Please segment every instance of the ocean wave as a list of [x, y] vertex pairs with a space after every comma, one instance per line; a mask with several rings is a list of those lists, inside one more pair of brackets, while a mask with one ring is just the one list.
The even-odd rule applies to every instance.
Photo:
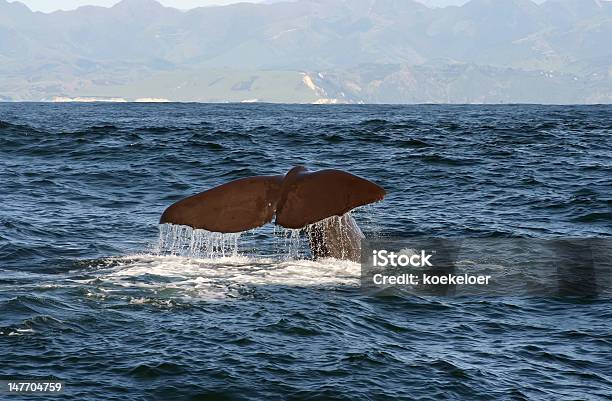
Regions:
[[[242, 235], [236, 247], [231, 236], [214, 252], [188, 233], [173, 248], [159, 249], [158, 217], [171, 202], [229, 180], [254, 175], [282, 174], [298, 163], [311, 169], [340, 168], [368, 178], [387, 189], [386, 200], [354, 216], [369, 238], [426, 236], [495, 238], [610, 237], [610, 107], [478, 106], [345, 106], [337, 107], [174, 104], [147, 106], [138, 105], [0, 104], [0, 183], [3, 207], [0, 211], [0, 334], [2, 361], [0, 375], [55, 376], [66, 379], [72, 399], [119, 398], [169, 399], [247, 398], [392, 399], [400, 393], [423, 399], [580, 399], [586, 394], [604, 399], [609, 393], [608, 354], [601, 351], [612, 344], [610, 300], [602, 297], [447, 297], [399, 287], [362, 291], [359, 264], [332, 260], [310, 260], [306, 239], [297, 232], [276, 232], [271, 224]], [[513, 281], [539, 286], [528, 271], [513, 272], [509, 259], [485, 267]], [[469, 254], [456, 265], [458, 273], [471, 267]]]
[[469, 166], [476, 165], [481, 163], [481, 161], [471, 158], [466, 158], [452, 157], [444, 155], [436, 154], [427, 154], [423, 155], [417, 155], [411, 156], [421, 160], [429, 164], [437, 164], [451, 166]]

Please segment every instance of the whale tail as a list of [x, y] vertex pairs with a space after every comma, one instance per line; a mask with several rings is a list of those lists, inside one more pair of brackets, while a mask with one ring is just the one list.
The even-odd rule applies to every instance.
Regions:
[[382, 200], [385, 195], [384, 189], [372, 182], [340, 170], [323, 170], [309, 173], [304, 166], [293, 167], [286, 175], [251, 177], [230, 182], [181, 200], [168, 207], [161, 216], [160, 224], [167, 223], [183, 225], [215, 232], [230, 233], [244, 231], [258, 227], [271, 222], [276, 215], [275, 223], [286, 228], [299, 229], [332, 216], [340, 216], [357, 207]]

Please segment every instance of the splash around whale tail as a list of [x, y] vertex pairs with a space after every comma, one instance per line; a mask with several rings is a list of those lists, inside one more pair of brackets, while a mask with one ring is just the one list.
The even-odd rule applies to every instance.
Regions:
[[283, 227], [297, 229], [333, 216], [340, 216], [357, 207], [382, 200], [385, 195], [384, 189], [373, 182], [343, 171], [330, 169], [309, 173], [304, 166], [296, 166], [285, 175], [261, 176], [236, 180], [181, 200], [168, 207], [161, 216], [160, 224], [168, 223], [189, 226], [196, 229], [204, 229], [215, 232], [228, 233], [240, 232], [259, 227], [272, 221], [275, 215], [277, 224]]

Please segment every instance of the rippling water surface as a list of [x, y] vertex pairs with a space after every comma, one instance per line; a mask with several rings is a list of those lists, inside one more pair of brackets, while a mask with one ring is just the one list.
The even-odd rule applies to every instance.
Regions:
[[214, 238], [205, 233], [201, 241], [222, 241], [221, 254], [158, 252], [169, 236], [156, 225], [163, 208], [183, 197], [236, 178], [285, 172], [295, 165], [344, 169], [377, 182], [389, 191], [384, 202], [354, 212], [366, 236], [519, 237], [612, 237], [612, 108], [608, 106], [576, 107], [510, 106], [404, 106], [156, 105], [0, 104], [0, 379], [53, 377], [66, 381], [65, 399], [83, 400], [256, 399], [326, 400], [461, 399], [607, 399], [612, 393], [612, 301], [603, 299], [421, 297], [407, 293], [364, 294], [359, 288], [359, 264], [330, 260], [311, 261], [299, 233], [266, 227], [239, 236]]

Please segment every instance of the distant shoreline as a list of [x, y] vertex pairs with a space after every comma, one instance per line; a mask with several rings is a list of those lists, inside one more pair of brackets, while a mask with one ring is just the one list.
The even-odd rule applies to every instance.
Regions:
[[120, 104], [191, 104], [214, 105], [267, 105], [290, 106], [391, 106], [447, 106], [460, 107], [465, 106], [476, 107], [481, 106], [485, 107], [500, 106], [531, 106], [554, 107], [582, 107], [605, 106], [612, 106], [612, 103], [523, 103], [519, 102], [515, 103], [347, 103], [336, 103], [282, 102], [274, 102], [262, 101], [250, 102], [223, 101], [217, 102], [213, 101], [209, 102], [197, 101], [178, 101], [170, 100], [158, 101], [128, 100], [122, 99], [117, 101], [109, 100], [83, 101], [65, 101], [57, 102], [41, 100], [37, 101], [29, 100], [12, 101], [0, 100], [0, 104], [62, 104], [95, 104], [99, 105]]

